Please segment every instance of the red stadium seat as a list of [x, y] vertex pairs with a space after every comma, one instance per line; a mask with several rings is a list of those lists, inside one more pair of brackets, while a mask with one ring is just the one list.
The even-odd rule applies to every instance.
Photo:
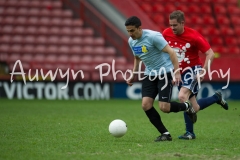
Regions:
[[53, 21], [48, 17], [40, 17], [39, 22], [38, 20], [38, 25], [45, 26], [50, 26], [51, 25], [51, 21]]
[[236, 37], [234, 36], [226, 36], [228, 37], [224, 37], [225, 43], [227, 46], [233, 46], [233, 45], [237, 46], [238, 45], [238, 41]]
[[27, 17], [23, 16], [18, 16], [20, 17], [17, 17], [14, 24], [19, 25], [28, 25], [28, 21]]
[[46, 53], [49, 54], [57, 54], [58, 52], [58, 47], [55, 45], [49, 45], [47, 48]]
[[47, 29], [45, 34], [53, 35], [58, 36], [62, 36], [60, 35], [64, 36], [64, 32], [61, 32], [61, 29], [58, 27], [55, 26], [50, 28], [46, 27], [46, 29]]
[[46, 58], [46, 56], [42, 54], [37, 54], [33, 56], [33, 61], [39, 63], [44, 62], [44, 61]]
[[57, 56], [53, 54], [50, 54], [45, 57], [45, 62], [48, 63], [53, 63], [54, 64], [57, 60], [58, 56]]
[[191, 24], [200, 25], [204, 24], [203, 23], [203, 19], [201, 17], [197, 16], [191, 16], [190, 19], [189, 19]]
[[163, 15], [159, 14], [155, 14], [155, 16], [154, 14], [152, 18], [154, 22], [158, 25], [164, 24], [165, 23], [165, 19]]
[[20, 6], [18, 7], [30, 7], [30, 5], [29, 1], [18, 1], [18, 3], [16, 3]]
[[231, 15], [240, 15], [240, 8], [234, 5], [228, 5], [227, 8], [228, 13]]
[[231, 54], [238, 54], [239, 55], [240, 54], [240, 50], [239, 46], [229, 46], [228, 49], [228, 53]]
[[19, 35], [14, 35], [16, 36], [13, 36], [11, 40], [13, 42], [11, 43], [18, 44], [24, 44], [24, 38], [23, 37]]
[[202, 33], [204, 36], [208, 36], [215, 35], [215, 36], [220, 35], [220, 32], [218, 28], [209, 26], [204, 27], [202, 29]]
[[188, 7], [189, 14], [190, 13], [197, 13], [200, 14], [198, 13], [202, 14], [200, 9], [198, 5], [194, 4], [190, 4]]
[[176, 10], [176, 8], [174, 4], [170, 3], [166, 3], [165, 7], [164, 5], [165, 11], [166, 12], [164, 13], [169, 14], [175, 10]]
[[206, 25], [215, 25], [215, 23], [216, 23], [214, 18], [212, 16], [206, 15], [207, 16], [203, 16], [203, 23]]
[[12, 53], [8, 58], [8, 63], [13, 63], [11, 62], [15, 63], [16, 61], [22, 59], [20, 57], [22, 56], [18, 53]]
[[223, 54], [227, 54], [228, 52], [226, 46], [220, 45], [216, 45], [218, 46], [214, 45], [210, 47], [212, 48], [212, 50], [214, 51], [212, 52]]
[[59, 44], [59, 37], [57, 36], [50, 36], [48, 39], [48, 43], [52, 45], [56, 45]]
[[48, 44], [48, 40], [47, 42], [48, 38], [46, 36], [40, 35], [37, 37], [36, 38], [36, 44], [46, 44], [44, 45]]
[[22, 52], [21, 48], [22, 50], [22, 45], [18, 44], [14, 44], [10, 46], [10, 48], [9, 52], [12, 53], [18, 53]]
[[238, 27], [234, 29], [236, 36], [237, 34], [239, 38], [240, 36], [240, 28]]
[[103, 46], [105, 44], [105, 40], [101, 37], [95, 37], [94, 40], [94, 45], [98, 45]]
[[79, 19], [74, 19], [72, 22], [72, 26], [75, 27], [82, 27], [83, 25], [83, 21]]
[[82, 45], [83, 43], [83, 38], [78, 36], [71, 38], [71, 42], [69, 42], [73, 45]]
[[92, 56], [84, 54], [83, 55], [85, 56], [82, 56], [81, 63], [84, 64], [91, 64], [92, 62]]
[[83, 36], [84, 34], [84, 29], [82, 28], [76, 27], [71, 30], [70, 31], [73, 35], [78, 36]]
[[200, 4], [200, 12], [204, 14], [212, 15], [212, 10], [210, 5], [206, 4], [202, 4], [201, 6]]
[[93, 36], [94, 31], [93, 30], [92, 28], [84, 28], [83, 35], [88, 36]]
[[28, 24], [29, 25], [34, 26], [38, 26], [39, 24], [39, 18], [37, 17], [30, 17], [27, 22]]
[[[27, 10], [27, 12], [28, 16], [32, 16], [37, 17], [44, 16], [41, 12], [41, 10], [37, 8], [31, 8]], [[24, 15], [25, 14], [25, 10], [23, 10]], [[24, 7], [23, 9], [25, 9]]]
[[225, 26], [221, 26], [220, 29], [221, 33], [223, 36], [227, 36], [234, 35], [234, 30], [230, 27]]
[[213, 45], [223, 45], [223, 41], [222, 37], [218, 36], [215, 36], [210, 39], [210, 44]]
[[64, 25], [63, 22], [62, 18], [54, 17], [56, 18], [52, 18], [51, 21], [51, 26], [63, 26]]
[[21, 60], [22, 62], [26, 62], [30, 63], [33, 59], [33, 55], [31, 54], [24, 54], [21, 56]]
[[233, 15], [229, 18], [231, 19], [231, 23], [232, 23], [234, 27], [239, 28], [240, 22], [240, 17], [238, 16]]
[[69, 46], [63, 45], [61, 46], [59, 46], [58, 50], [58, 54], [67, 54], [71, 51], [70, 50]]
[[14, 29], [14, 27], [10, 25], [6, 25], [2, 27], [1, 32], [7, 34], [15, 34]]
[[163, 13], [164, 11], [164, 6], [162, 4], [156, 3], [155, 3], [152, 8], [152, 11], [155, 13]]
[[22, 52], [26, 54], [28, 53], [29, 54], [34, 54], [34, 52], [35, 46], [31, 45], [24, 45], [23, 49], [22, 47]]
[[227, 3], [233, 5], [237, 6], [238, 5], [238, 1], [234, 0], [228, 0]]
[[115, 55], [116, 53], [116, 49], [113, 47], [105, 47], [105, 54], [108, 55]]
[[25, 38], [24, 36], [23, 43], [28, 44], [36, 44], [36, 40], [35, 42], [36, 38], [37, 37], [31, 36], [26, 36]]
[[4, 44], [0, 45], [0, 53], [9, 53], [10, 51], [10, 45], [9, 45]]
[[68, 63], [69, 61], [69, 56], [65, 54], [61, 55], [57, 57], [57, 62], [60, 63]]
[[90, 36], [86, 36], [88, 37], [84, 37], [83, 40], [83, 44], [86, 45], [93, 45], [94, 43], [94, 37]]
[[27, 33], [26, 28], [27, 27], [20, 26], [16, 26], [13, 31], [15, 35], [16, 34], [18, 35], [21, 34], [19, 35], [27, 34], [26, 31]]
[[230, 21], [226, 16], [222, 16], [218, 15], [217, 20], [218, 25], [222, 26], [223, 25], [230, 26]]
[[23, 16], [24, 17], [25, 16], [26, 17], [30, 15], [29, 12], [30, 11], [26, 8], [19, 8], [17, 12], [19, 16]]
[[11, 16], [7, 16], [6, 18], [5, 16], [1, 22], [1, 25], [12, 25], [16, 24], [16, 20], [15, 17]]
[[71, 45], [71, 38], [68, 36], [63, 36], [59, 39], [59, 43], [62, 45]]
[[195, 3], [196, 5], [200, 4], [204, 4], [202, 3], [207, 4], [208, 4], [212, 1], [210, 0], [188, 0], [188, 3]]
[[[79, 33], [78, 35], [76, 31], [75, 33], [75, 30], [68, 27], [62, 27], [60, 31], [61, 32], [59, 32], [56, 34], [63, 35], [67, 35], [71, 36], [72, 34], [76, 36], [80, 36]], [[81, 28], [80, 29], [81, 31]]]
[[224, 0], [211, 0], [214, 2], [212, 3], [219, 4], [225, 4], [226, 1]]
[[38, 34], [37, 29], [37, 27], [35, 26], [29, 26], [25, 28], [26, 30], [26, 34], [35, 35], [37, 35]]
[[85, 54], [89, 55], [93, 53], [93, 47], [91, 46], [84, 46], [82, 49], [83, 54]]
[[76, 54], [80, 55], [83, 54], [82, 49], [82, 47], [78, 45], [74, 46], [73, 45], [70, 49], [70, 54]]
[[80, 55], [73, 55], [69, 56], [69, 61], [72, 65], [73, 63], [73, 66], [76, 66], [74, 64], [80, 64], [81, 63], [81, 59]]
[[184, 5], [179, 5], [175, 8], [178, 10], [180, 10], [184, 12], [185, 13], [189, 13], [190, 11], [188, 6]]
[[10, 0], [4, 2], [6, 3], [2, 4], [6, 7], [17, 7], [15, 8], [19, 7], [18, 2], [17, 0], [13, 0], [9, 1]]
[[1, 44], [11, 44], [12, 42], [12, 36], [8, 35], [5, 35], [1, 36], [1, 40], [0, 38]]
[[[73, 14], [71, 10], [59, 10], [61, 13], [61, 17], [66, 18], [72, 18]], [[53, 14], [55, 14], [54, 11], [55, 11], [54, 9]]]
[[37, 45], [35, 49], [34, 50], [35, 53], [38, 54], [47, 54], [46, 50], [46, 46], [44, 45]]
[[152, 6], [150, 4], [146, 3], [142, 3], [140, 6], [141, 9], [145, 12], [152, 12]]
[[226, 15], [227, 11], [226, 7], [224, 6], [226, 5], [222, 5], [216, 4], [214, 6], [214, 10], [215, 14], [222, 14]]
[[1, 12], [2, 16], [13, 16], [11, 17], [19, 16], [19, 15], [16, 8], [12, 7], [9, 7], [1, 10], [3, 11]]

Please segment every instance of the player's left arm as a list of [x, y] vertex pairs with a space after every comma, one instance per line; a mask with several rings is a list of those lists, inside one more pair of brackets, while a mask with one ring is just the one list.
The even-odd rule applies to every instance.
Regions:
[[209, 69], [208, 65], [209, 67], [212, 63], [214, 58], [214, 53], [212, 49], [211, 48], [209, 49], [205, 52], [206, 57], [203, 67], [206, 71], [207, 73], [208, 71], [208, 67]]
[[[200, 35], [196, 36], [197, 37], [196, 41], [197, 41], [196, 43], [199, 50], [203, 53], [205, 53], [206, 56], [205, 61], [203, 67], [203, 69], [206, 71], [202, 71], [200, 74], [200, 75], [205, 73], [205, 75], [208, 71], [209, 66], [212, 64], [214, 58], [214, 54], [213, 50], [212, 50], [210, 45], [205, 39], [202, 35], [198, 34]], [[204, 76], [200, 77], [200, 78], [201, 82], [204, 78]]]

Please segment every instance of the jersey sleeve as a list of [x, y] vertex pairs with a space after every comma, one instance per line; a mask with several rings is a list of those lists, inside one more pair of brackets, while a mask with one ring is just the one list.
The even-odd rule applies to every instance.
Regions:
[[210, 49], [210, 45], [201, 34], [197, 33], [196, 40], [196, 45], [199, 50], [203, 53], [204, 53]]
[[156, 34], [153, 38], [153, 42], [154, 46], [158, 48], [160, 51], [168, 44], [167, 41], [166, 41], [161, 33]]
[[131, 39], [129, 37], [128, 42], [129, 46], [134, 56], [135, 56], [135, 54], [131, 45]]
[[166, 28], [162, 33], [163, 37], [165, 38], [167, 30]]

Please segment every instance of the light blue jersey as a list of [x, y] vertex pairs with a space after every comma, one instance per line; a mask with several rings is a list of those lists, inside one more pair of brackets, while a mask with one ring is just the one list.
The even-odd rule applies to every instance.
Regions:
[[173, 70], [173, 65], [170, 59], [170, 57], [168, 53], [162, 52], [162, 49], [168, 44], [166, 40], [165, 40], [160, 32], [153, 31], [151, 30], [143, 29], [141, 38], [139, 39], [134, 40], [130, 37], [128, 41], [129, 44], [134, 56], [138, 56], [141, 59], [145, 66], [145, 70], [144, 75], [155, 76], [164, 74], [163, 70], [167, 71], [165, 72], [167, 73]]

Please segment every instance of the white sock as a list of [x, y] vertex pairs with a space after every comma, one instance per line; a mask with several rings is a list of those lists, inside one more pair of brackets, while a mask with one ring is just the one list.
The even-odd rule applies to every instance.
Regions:
[[187, 111], [189, 108], [188, 102], [187, 104], [185, 101], [186, 109]]
[[164, 132], [163, 134], [167, 135], [171, 134], [169, 132]]

